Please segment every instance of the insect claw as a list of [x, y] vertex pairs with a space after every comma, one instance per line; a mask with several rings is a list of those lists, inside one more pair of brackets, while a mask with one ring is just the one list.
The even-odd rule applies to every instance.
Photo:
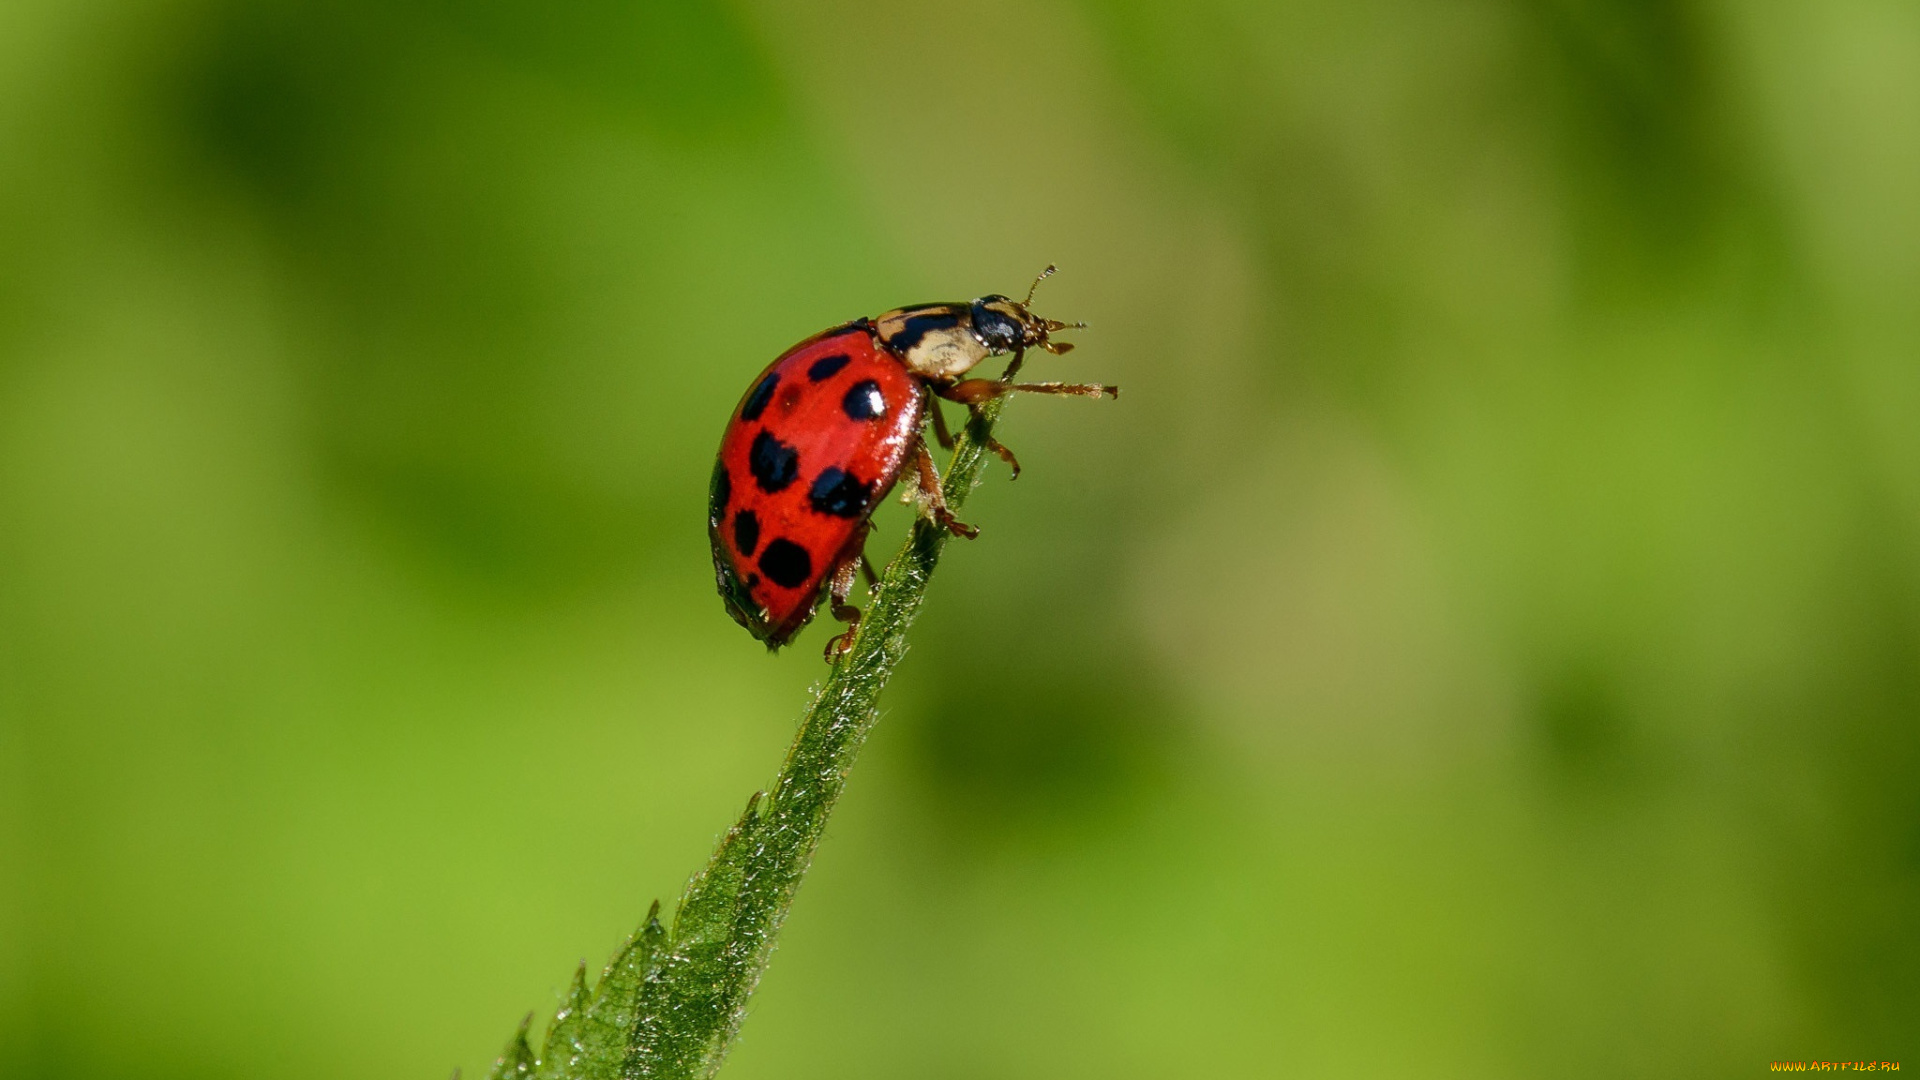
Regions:
[[832, 664], [851, 651], [854, 629], [849, 629], [829, 639], [825, 647], [823, 657], [827, 663]]

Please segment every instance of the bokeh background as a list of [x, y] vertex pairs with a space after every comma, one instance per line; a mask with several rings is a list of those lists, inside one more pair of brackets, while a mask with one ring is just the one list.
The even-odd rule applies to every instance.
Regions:
[[[1747, 1076], [1777, 1058], [1920, 1058], [1920, 11], [1910, 0], [1101, 0], [1036, 4], [596, 0], [9, 0], [0, 13], [0, 1075], [27, 1078], [441, 1077], [482, 1071], [527, 1009], [550, 1010], [577, 960], [600, 965], [656, 897], [671, 898], [780, 757], [820, 666], [821, 628], [772, 658], [727, 619], [711, 585], [702, 502], [722, 422], [756, 370], [811, 331], [902, 303], [1018, 291], [1049, 261], [1042, 313], [1093, 322], [1078, 351], [1030, 372], [1124, 384], [1121, 402], [1019, 400], [1001, 429], [1028, 469], [1016, 485], [997, 467], [966, 509], [984, 536], [953, 547], [726, 1074], [729, 1078]], [[883, 515], [877, 557], [905, 531], [899, 507]]]

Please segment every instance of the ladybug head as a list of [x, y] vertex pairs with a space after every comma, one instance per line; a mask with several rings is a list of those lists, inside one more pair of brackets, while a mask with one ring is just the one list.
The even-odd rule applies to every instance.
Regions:
[[974, 332], [994, 355], [1038, 347], [1057, 356], [1073, 349], [1072, 343], [1051, 341], [1049, 335], [1060, 330], [1084, 328], [1086, 323], [1067, 323], [1036, 317], [1028, 308], [1039, 283], [1056, 272], [1056, 267], [1049, 265], [1035, 280], [1025, 300], [1016, 302], [1002, 295], [990, 295], [974, 300], [970, 308], [970, 318]]

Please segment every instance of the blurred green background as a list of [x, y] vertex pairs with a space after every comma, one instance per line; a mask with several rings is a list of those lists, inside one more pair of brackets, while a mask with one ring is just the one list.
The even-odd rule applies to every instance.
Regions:
[[[1096, 0], [1038, 5], [474, 0], [12, 0], [0, 8], [0, 1075], [27, 1078], [441, 1077], [482, 1071], [526, 1009], [550, 1010], [578, 958], [599, 966], [657, 896], [671, 898], [785, 751], [826, 631], [771, 659], [727, 618], [712, 588], [702, 504], [721, 425], [754, 371], [813, 330], [902, 303], [1018, 291], [1050, 261], [1040, 312], [1093, 323], [1073, 356], [1030, 364], [1033, 376], [1123, 383], [1120, 403], [1019, 400], [1001, 429], [1028, 469], [1016, 485], [997, 467], [966, 509], [985, 535], [952, 548], [726, 1077], [1742, 1076], [1777, 1058], [1920, 1058], [1920, 7], [1908, 0]], [[872, 549], [885, 556], [905, 530], [893, 507]]]

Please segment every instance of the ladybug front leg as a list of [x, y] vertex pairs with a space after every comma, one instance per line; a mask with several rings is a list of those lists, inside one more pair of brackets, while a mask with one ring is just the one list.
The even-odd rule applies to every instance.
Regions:
[[949, 400], [975, 405], [1012, 392], [1020, 392], [1100, 398], [1105, 397], [1117, 398], [1120, 394], [1118, 386], [1099, 384], [1077, 384], [1053, 382], [1037, 383], [1011, 383], [997, 380], [969, 379], [937, 390], [940, 396]]
[[948, 508], [941, 490], [940, 478], [923, 437], [916, 435], [912, 451], [917, 479], [916, 499], [925, 514], [936, 524], [945, 528], [955, 535], [971, 539], [977, 537], [979, 529], [958, 521]]
[[[938, 397], [965, 404], [975, 416], [980, 404], [1014, 391], [1096, 397], [1118, 397], [1118, 387], [1098, 384], [1031, 383], [1011, 383], [1004, 377], [1000, 380], [973, 379], [946, 386], [935, 385], [932, 390]], [[989, 434], [985, 446], [1009, 465], [1013, 480], [1021, 474], [1021, 464], [1010, 449]]]
[[[937, 443], [945, 450], [951, 450], [956, 446], [937, 401], [931, 395], [927, 402], [927, 409], [932, 415]], [[985, 442], [986, 447], [1002, 458], [1011, 468], [1012, 478], [1017, 479], [1020, 472], [1020, 466], [1018, 460], [1008, 448], [989, 435]], [[970, 417], [977, 414], [975, 409], [970, 403], [969, 408]]]
[[1002, 374], [1000, 381], [1004, 383], [1010, 383], [1024, 363], [1024, 346], [1015, 349], [1007, 367]]

